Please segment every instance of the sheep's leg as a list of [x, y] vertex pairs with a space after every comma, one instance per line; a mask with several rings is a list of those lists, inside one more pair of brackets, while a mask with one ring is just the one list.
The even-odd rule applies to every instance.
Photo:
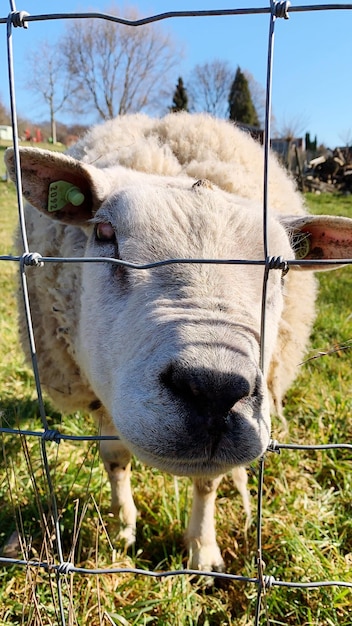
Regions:
[[195, 478], [193, 481], [193, 501], [190, 522], [185, 537], [189, 550], [191, 568], [196, 569], [212, 571], [222, 571], [224, 567], [224, 563], [216, 539], [215, 522], [214, 518], [216, 493], [217, 488], [223, 476], [220, 476], [214, 479], [206, 478]]
[[[100, 442], [100, 453], [106, 470], [108, 475], [111, 487], [111, 510], [115, 517], [119, 517], [121, 521], [122, 527], [118, 538], [123, 541], [127, 547], [131, 545], [135, 542], [136, 530], [136, 520], [137, 512], [132, 495], [130, 479], [131, 471], [131, 454], [127, 448], [118, 440], [104, 440]], [[116, 430], [111, 421], [106, 421], [105, 419], [100, 422], [101, 426], [101, 435], [117, 435]]]

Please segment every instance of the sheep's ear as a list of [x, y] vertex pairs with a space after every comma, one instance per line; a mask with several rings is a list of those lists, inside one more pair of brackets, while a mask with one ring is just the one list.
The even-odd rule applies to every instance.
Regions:
[[[296, 259], [301, 260], [325, 260], [342, 259], [346, 260], [352, 258], [352, 219], [343, 217], [335, 217], [327, 215], [308, 215], [301, 217], [282, 217], [281, 222], [285, 227], [289, 233], [293, 248], [295, 252]], [[332, 269], [337, 266], [325, 265], [314, 265], [309, 264], [301, 266], [292, 266], [300, 269], [323, 270]]]
[[[62, 153], [34, 148], [20, 148], [20, 154], [23, 196], [36, 208], [54, 219], [70, 224], [82, 224], [90, 219], [98, 209], [107, 194], [107, 183], [103, 172], [95, 167], [82, 163]], [[14, 150], [10, 147], [5, 154], [5, 161], [11, 180], [16, 181]]]

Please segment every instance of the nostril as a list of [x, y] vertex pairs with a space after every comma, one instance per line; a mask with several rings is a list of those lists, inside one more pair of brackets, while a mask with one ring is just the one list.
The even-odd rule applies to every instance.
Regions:
[[195, 411], [206, 420], [210, 417], [214, 419], [226, 417], [235, 404], [241, 400], [251, 395], [252, 386], [247, 378], [241, 374], [228, 372], [223, 372], [213, 369], [186, 366], [177, 362], [173, 362], [165, 369], [160, 378], [163, 385], [176, 397]]
[[195, 398], [201, 394], [201, 392], [197, 382], [197, 378], [188, 368], [178, 367], [171, 363], [162, 374], [160, 378], [165, 387], [166, 387], [176, 395], [190, 399]]

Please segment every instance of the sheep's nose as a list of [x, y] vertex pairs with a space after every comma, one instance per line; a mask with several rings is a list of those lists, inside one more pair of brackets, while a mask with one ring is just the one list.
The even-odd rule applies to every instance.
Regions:
[[246, 373], [221, 372], [213, 369], [190, 367], [174, 362], [165, 369], [161, 376], [161, 382], [173, 395], [184, 403], [192, 412], [192, 419], [195, 419], [196, 424], [215, 429], [225, 423], [229, 413], [236, 403], [252, 394], [255, 384], [255, 377], [249, 367]]

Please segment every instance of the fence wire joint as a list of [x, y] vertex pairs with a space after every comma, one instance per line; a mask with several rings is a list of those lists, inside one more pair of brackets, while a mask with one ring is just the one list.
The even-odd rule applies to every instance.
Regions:
[[279, 444], [277, 440], [271, 439], [267, 448], [267, 451], [277, 453], [275, 454], [280, 454], [281, 452]]
[[267, 589], [271, 589], [275, 583], [275, 577], [271, 575], [265, 575], [263, 578], [263, 584], [266, 590]]
[[57, 572], [61, 575], [65, 575], [69, 573], [75, 567], [73, 563], [69, 562], [63, 562], [59, 564], [57, 568]]
[[271, 270], [271, 269], [275, 269], [282, 270], [283, 274], [287, 273], [289, 268], [287, 263], [282, 256], [268, 256], [266, 259], [266, 267]]
[[24, 265], [39, 267], [43, 267], [45, 263], [41, 260], [43, 256], [39, 253], [35, 252], [32, 253], [28, 252], [29, 253], [24, 253], [22, 256], [22, 261]]
[[61, 436], [59, 431], [55, 430], [53, 430], [47, 429], [49, 430], [45, 430], [42, 434], [42, 439], [45, 441], [52, 441], [58, 444], [59, 444], [61, 440]]
[[22, 27], [26, 29], [28, 28], [28, 23], [25, 18], [30, 15], [29, 14], [29, 13], [25, 11], [15, 11], [11, 13], [10, 13], [9, 17], [11, 22], [14, 27]]
[[275, 17], [280, 18], [289, 19], [289, 17], [288, 10], [291, 4], [292, 3], [288, 0], [282, 0], [275, 2], [274, 11]]

